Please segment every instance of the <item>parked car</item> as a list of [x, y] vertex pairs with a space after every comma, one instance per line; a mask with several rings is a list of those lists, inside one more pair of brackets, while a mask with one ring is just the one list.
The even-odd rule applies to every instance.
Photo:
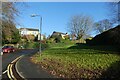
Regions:
[[12, 46], [4, 46], [2, 49], [3, 54], [4, 53], [8, 53], [16, 51], [14, 50], [16, 49]]

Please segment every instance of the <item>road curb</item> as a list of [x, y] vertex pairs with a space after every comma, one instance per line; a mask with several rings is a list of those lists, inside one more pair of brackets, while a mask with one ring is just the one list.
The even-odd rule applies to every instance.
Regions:
[[18, 68], [18, 64], [20, 60], [25, 56], [23, 54], [20, 59], [16, 62], [15, 67], [15, 68], [17, 72], [21, 78], [25, 79], [25, 77], [19, 72]]

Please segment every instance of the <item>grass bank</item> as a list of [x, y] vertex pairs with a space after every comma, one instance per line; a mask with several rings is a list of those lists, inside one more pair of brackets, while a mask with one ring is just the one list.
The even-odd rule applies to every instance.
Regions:
[[[115, 62], [119, 62], [120, 60], [120, 55], [119, 57], [118, 52], [115, 52], [107, 50], [101, 50], [102, 47], [94, 46], [89, 46], [81, 44], [78, 45], [73, 43], [58, 43], [54, 44], [49, 44], [50, 46], [51, 47], [42, 52], [41, 56], [38, 55], [40, 54], [35, 54], [31, 59], [34, 63], [42, 65], [43, 68], [47, 70], [52, 74], [58, 76], [56, 77], [69, 78], [87, 78], [92, 79], [96, 78], [105, 77], [107, 73], [104, 75], [103, 75]], [[117, 73], [119, 73], [120, 69], [118, 69], [118, 64], [116, 64], [116, 65], [112, 67], [112, 71], [113, 70]], [[114, 77], [117, 77], [112, 74], [108, 74], [111, 75]]]

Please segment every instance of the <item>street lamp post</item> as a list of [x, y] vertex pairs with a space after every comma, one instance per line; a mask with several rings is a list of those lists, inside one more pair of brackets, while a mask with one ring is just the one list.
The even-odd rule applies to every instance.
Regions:
[[41, 15], [33, 14], [30, 16], [33, 17], [40, 16], [40, 44], [39, 51], [41, 54], [41, 38], [42, 26], [42, 16]]
[[39, 51], [41, 54], [41, 37], [42, 25], [42, 18], [41, 16], [40, 23], [40, 51]]

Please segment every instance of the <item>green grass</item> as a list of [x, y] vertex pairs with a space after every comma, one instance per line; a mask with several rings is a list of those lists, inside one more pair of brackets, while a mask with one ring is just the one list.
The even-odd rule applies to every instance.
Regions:
[[[77, 46], [72, 43], [58, 43], [56, 44], [52, 44], [51, 43], [50, 48], [49, 48], [44, 51], [43, 51], [41, 56], [36, 56], [39, 54], [34, 55], [33, 60], [34, 61], [37, 63], [39, 63], [43, 65], [44, 67], [50, 71], [51, 70], [55, 72], [52, 72], [61, 77], [64, 77], [66, 74], [66, 77], [81, 77], [85, 78], [86, 77], [88, 78], [93, 77], [93, 74], [90, 74], [89, 73], [90, 71], [94, 71], [93, 73], [96, 72], [94, 75], [100, 75], [103, 70], [107, 70], [111, 65], [113, 63], [117, 61], [120, 61], [120, 56], [116, 54], [116, 52], [101, 50], [97, 49], [93, 49], [89, 46], [85, 45], [79, 45], [79, 47], [74, 47]], [[85, 69], [83, 73], [80, 73], [79, 70], [82, 70]], [[89, 71], [86, 74], [86, 72], [88, 69]], [[97, 69], [97, 71], [102, 70], [99, 72], [97, 72], [96, 71]], [[96, 48], [100, 48], [98, 47], [96, 46]], [[73, 69], [70, 69], [71, 68]]]

